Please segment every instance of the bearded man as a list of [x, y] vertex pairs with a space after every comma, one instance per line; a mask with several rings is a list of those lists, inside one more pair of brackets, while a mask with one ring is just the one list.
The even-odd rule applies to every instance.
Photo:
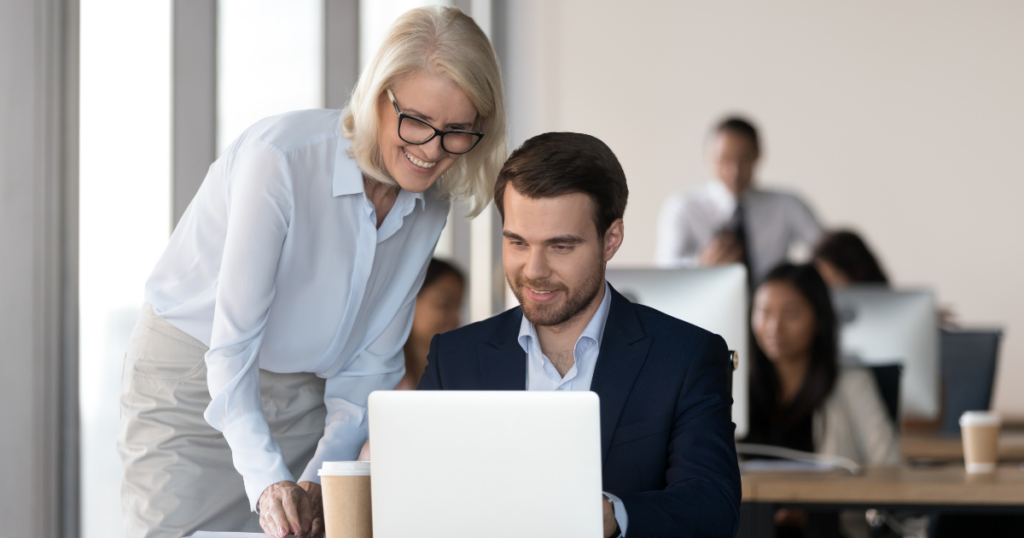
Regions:
[[434, 337], [418, 390], [523, 390], [594, 391], [600, 398], [605, 537], [640, 538], [650, 536], [734, 536], [738, 529], [740, 484], [730, 412], [729, 356], [723, 338], [647, 307], [631, 303], [605, 281], [606, 267], [624, 240], [623, 216], [628, 196], [625, 175], [613, 152], [597, 138], [577, 133], [545, 133], [527, 141], [505, 162], [495, 186], [495, 202], [503, 220], [503, 263], [505, 275], [521, 306], [489, 319]]

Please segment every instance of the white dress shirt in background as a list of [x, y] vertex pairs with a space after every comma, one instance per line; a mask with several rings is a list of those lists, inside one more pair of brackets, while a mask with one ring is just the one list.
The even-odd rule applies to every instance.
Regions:
[[[822, 229], [815, 215], [798, 197], [788, 193], [752, 188], [743, 194], [747, 254], [755, 282], [759, 281], [773, 268], [787, 259], [791, 249], [809, 250], [819, 239]], [[698, 266], [698, 253], [717, 235], [733, 216], [737, 206], [737, 199], [720, 181], [714, 180], [690, 192], [673, 194], [663, 205], [657, 226], [656, 265], [668, 268]]]
[[[603, 334], [610, 309], [611, 297], [610, 289], [606, 281], [603, 300], [575, 344], [573, 353], [574, 363], [563, 378], [550, 360], [542, 352], [534, 325], [523, 315], [518, 341], [527, 355], [526, 391], [589, 391], [599, 354]], [[605, 493], [613, 503], [616, 521], [622, 537], [625, 538], [628, 521], [628, 517], [622, 501], [616, 496]]]
[[340, 134], [338, 110], [309, 110], [264, 119], [251, 127], [217, 159], [181, 220], [146, 285], [145, 299], [162, 318], [210, 347], [205, 359], [212, 401], [204, 413], [208, 422], [225, 435], [252, 506], [269, 484], [292, 479], [264, 418], [258, 379], [260, 369], [278, 373], [312, 372], [325, 380], [326, 427], [315, 454], [298, 481], [320, 482], [316, 472], [324, 460], [355, 460], [367, 436], [367, 397], [372, 390], [394, 388], [404, 373], [403, 347], [411, 326], [415, 299], [449, 210], [449, 200], [438, 197], [432, 189], [418, 195], [403, 190], [378, 230], [374, 206], [365, 196], [362, 172], [345, 153], [351, 143]]

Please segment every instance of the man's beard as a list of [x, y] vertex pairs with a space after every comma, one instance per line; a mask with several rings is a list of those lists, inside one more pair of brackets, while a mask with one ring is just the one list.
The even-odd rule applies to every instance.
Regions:
[[[604, 283], [599, 266], [594, 271], [586, 276], [577, 288], [571, 290], [563, 284], [555, 285], [542, 280], [534, 281], [520, 276], [512, 286], [513, 293], [522, 307], [524, 316], [535, 326], [543, 326], [547, 327], [561, 325], [571, 320], [590, 305], [596, 297]], [[565, 292], [565, 299], [560, 305], [539, 304], [525, 301], [523, 289], [528, 288], [535, 289]]]

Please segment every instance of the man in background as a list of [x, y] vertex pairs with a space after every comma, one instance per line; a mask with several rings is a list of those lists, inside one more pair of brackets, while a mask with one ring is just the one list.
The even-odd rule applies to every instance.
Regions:
[[662, 267], [692, 267], [744, 263], [752, 282], [757, 282], [774, 267], [787, 259], [791, 250], [803, 247], [809, 252], [821, 234], [821, 226], [812, 211], [796, 196], [782, 192], [757, 188], [754, 184], [755, 170], [761, 151], [757, 130], [750, 122], [738, 117], [730, 117], [719, 123], [713, 130], [706, 149], [707, 164], [716, 179], [686, 194], [676, 193], [665, 202], [659, 219], [655, 262]]

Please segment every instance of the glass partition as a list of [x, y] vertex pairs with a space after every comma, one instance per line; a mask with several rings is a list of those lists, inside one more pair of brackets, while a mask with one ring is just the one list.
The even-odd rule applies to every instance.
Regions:
[[218, 0], [217, 134], [218, 154], [247, 128], [260, 119], [290, 111], [324, 107], [324, 5], [323, 0]]
[[171, 0], [81, 0], [80, 127], [80, 333], [81, 503], [82, 535], [87, 538], [115, 538], [122, 535], [120, 512], [120, 463], [115, 450], [119, 419], [118, 399], [122, 364], [127, 342], [143, 301], [144, 283], [166, 243], [169, 232]]

